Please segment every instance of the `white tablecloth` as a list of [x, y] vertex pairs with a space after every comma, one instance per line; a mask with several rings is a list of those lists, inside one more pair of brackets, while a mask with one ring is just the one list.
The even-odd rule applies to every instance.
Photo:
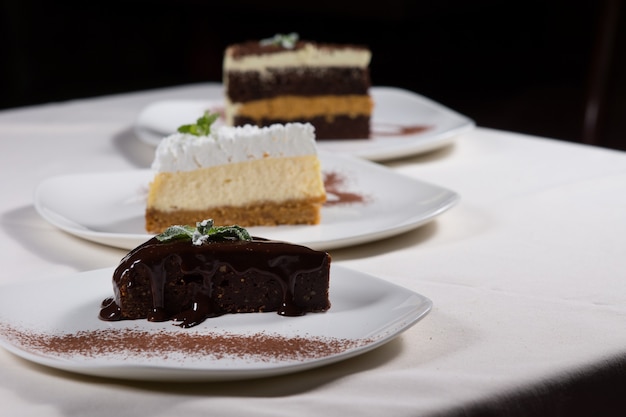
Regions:
[[[602, 376], [614, 378], [588, 396], [600, 409], [618, 398], [613, 390], [626, 391], [611, 382], [626, 380], [626, 153], [478, 127], [439, 151], [384, 163], [397, 172], [459, 192], [461, 200], [454, 208], [417, 230], [382, 241], [332, 251], [333, 262], [386, 279], [427, 296], [435, 305], [425, 318], [393, 341], [371, 352], [336, 364], [291, 375], [246, 381], [186, 384], [129, 382], [80, 376], [35, 365], [0, 349], [0, 416], [197, 416], [286, 415], [364, 416], [467, 415], [482, 409], [509, 414], [564, 410], [578, 407], [575, 388], [589, 380], [602, 384]], [[59, 277], [79, 271], [115, 266], [126, 252], [73, 237], [46, 223], [33, 208], [33, 190], [42, 180], [59, 174], [146, 168], [151, 162], [154, 148], [137, 140], [130, 127], [141, 108], [156, 100], [170, 98], [202, 98], [206, 85], [194, 85], [0, 111], [0, 209], [1, 217], [0, 284]]]

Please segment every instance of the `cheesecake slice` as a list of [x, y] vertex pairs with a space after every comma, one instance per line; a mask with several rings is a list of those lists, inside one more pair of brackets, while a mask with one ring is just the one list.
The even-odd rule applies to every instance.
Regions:
[[160, 233], [172, 225], [193, 225], [204, 219], [211, 218], [216, 225], [267, 226], [290, 224], [319, 224], [321, 220], [321, 208], [326, 199], [320, 162], [315, 143], [315, 129], [311, 124], [289, 123], [260, 127], [248, 125], [237, 127], [222, 126], [214, 132], [191, 129], [184, 129], [163, 139], [157, 148], [152, 166], [155, 174], [149, 188], [145, 216], [146, 230], [151, 233]]

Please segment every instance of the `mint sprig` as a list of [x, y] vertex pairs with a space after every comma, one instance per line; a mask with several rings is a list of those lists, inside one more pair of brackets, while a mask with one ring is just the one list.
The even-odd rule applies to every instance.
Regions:
[[197, 223], [195, 228], [187, 225], [176, 225], [168, 227], [164, 232], [156, 236], [157, 240], [163, 242], [175, 240], [190, 240], [195, 245], [201, 245], [206, 242], [230, 240], [241, 240], [248, 241], [253, 240], [245, 228], [236, 225], [226, 226], [214, 226], [213, 219], [208, 219]]
[[211, 132], [211, 127], [214, 122], [218, 119], [220, 113], [211, 113], [207, 110], [202, 117], [198, 118], [195, 124], [181, 125], [177, 130], [181, 133], [186, 133], [197, 136], [208, 136]]
[[263, 46], [272, 45], [281, 46], [286, 49], [294, 49], [295, 45], [299, 39], [298, 33], [293, 32], [289, 34], [277, 34], [270, 38], [262, 39], [259, 44]]
[[157, 239], [162, 242], [172, 240], [187, 239], [191, 239], [194, 233], [197, 229], [191, 226], [183, 225], [176, 225], [168, 227], [163, 233], [156, 236]]

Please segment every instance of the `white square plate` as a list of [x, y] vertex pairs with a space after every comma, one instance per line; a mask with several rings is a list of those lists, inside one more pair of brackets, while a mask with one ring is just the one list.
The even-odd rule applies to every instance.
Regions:
[[[78, 273], [55, 279], [2, 286], [0, 293], [0, 346], [27, 360], [54, 368], [83, 374], [124, 379], [168, 381], [230, 380], [271, 376], [296, 372], [334, 363], [369, 351], [389, 341], [408, 329], [425, 316], [432, 308], [432, 301], [424, 296], [376, 277], [332, 264], [329, 294], [332, 308], [323, 313], [311, 313], [297, 317], [284, 317], [272, 312], [234, 314], [210, 318], [195, 327], [184, 329], [167, 322], [158, 323], [139, 320], [109, 322], [98, 319], [101, 302], [112, 295], [112, 268]], [[252, 351], [242, 355], [237, 347], [217, 346], [221, 354], [214, 354], [211, 350], [197, 352], [182, 348], [186, 340], [200, 341], [200, 347], [203, 339], [248, 342], [253, 346], [260, 335], [288, 345], [294, 341], [314, 349], [313, 354], [279, 350], [273, 355], [264, 344], [259, 352]], [[320, 344], [334, 347], [327, 350], [319, 348]]]
[[[266, 238], [287, 241], [320, 250], [326, 250], [369, 242], [393, 236], [416, 228], [432, 220], [455, 205], [459, 198], [458, 194], [447, 189], [408, 177], [376, 163], [353, 157], [320, 153], [320, 158], [324, 175], [333, 175], [343, 180], [342, 189], [335, 194], [327, 186], [328, 202], [322, 209], [321, 224], [247, 228], [251, 234]], [[39, 214], [50, 223], [71, 234], [95, 242], [126, 249], [132, 249], [153, 236], [145, 232], [145, 211], [147, 190], [153, 174], [149, 169], [117, 172], [89, 173], [52, 177], [40, 183], [35, 192], [35, 207]], [[362, 197], [363, 201], [341, 203], [341, 192]]]
[[[370, 93], [374, 102], [374, 106], [371, 123], [371, 137], [367, 139], [320, 140], [317, 142], [319, 150], [355, 156], [374, 161], [389, 160], [427, 152], [447, 145], [453, 142], [457, 136], [474, 128], [475, 124], [473, 120], [423, 96], [407, 90], [393, 87], [371, 87]], [[189, 99], [163, 100], [152, 103], [144, 108], [137, 117], [134, 128], [136, 134], [143, 142], [157, 146], [163, 137], [175, 132], [179, 126], [193, 122], [207, 110], [221, 113], [223, 109], [223, 87], [217, 84], [210, 87], [206, 99]], [[222, 124], [224, 120], [217, 120], [216, 126]]]

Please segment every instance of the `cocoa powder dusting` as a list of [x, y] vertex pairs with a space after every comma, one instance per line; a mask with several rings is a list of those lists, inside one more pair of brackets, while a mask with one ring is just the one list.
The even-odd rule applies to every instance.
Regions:
[[343, 187], [346, 187], [346, 178], [338, 173], [336, 172], [324, 172], [324, 185], [328, 198], [325, 204], [326, 206], [356, 203], [365, 203], [368, 199], [363, 195], [352, 191], [348, 191]]
[[58, 357], [96, 357], [117, 356], [130, 359], [139, 357], [146, 358], [215, 359], [240, 359], [269, 362], [280, 361], [299, 361], [326, 357], [368, 344], [369, 340], [355, 340], [335, 338], [298, 336], [289, 337], [261, 332], [247, 335], [224, 333], [195, 333], [159, 330], [144, 330], [131, 328], [81, 331], [74, 333], [52, 334], [19, 330], [7, 325], [1, 325], [0, 332], [14, 344], [29, 352]]

